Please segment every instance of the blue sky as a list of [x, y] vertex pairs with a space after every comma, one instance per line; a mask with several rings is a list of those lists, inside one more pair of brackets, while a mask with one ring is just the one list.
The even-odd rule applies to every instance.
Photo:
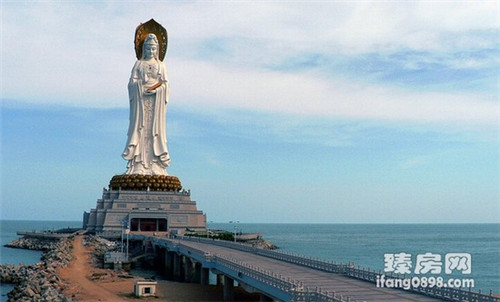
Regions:
[[1, 40], [1, 219], [80, 220], [83, 212], [92, 208], [113, 175], [125, 172], [126, 163], [120, 156], [125, 143], [128, 123], [127, 81], [135, 60], [133, 37], [136, 25], [154, 18], [169, 30], [169, 44], [166, 59], [171, 89], [167, 121], [169, 148], [173, 160], [168, 172], [179, 177], [210, 221], [271, 222], [437, 222], [500, 222], [498, 58], [500, 5], [497, 1], [461, 2], [355, 2], [202, 1], [100, 2], [2, 1]]

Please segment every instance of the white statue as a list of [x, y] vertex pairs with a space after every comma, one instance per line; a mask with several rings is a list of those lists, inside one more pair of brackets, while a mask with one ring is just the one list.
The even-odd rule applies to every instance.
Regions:
[[127, 144], [122, 156], [128, 161], [126, 174], [159, 175], [168, 175], [166, 169], [170, 163], [170, 157], [167, 147], [166, 120], [167, 104], [169, 97], [169, 86], [166, 68], [159, 56], [160, 48], [157, 36], [150, 32], [145, 38], [142, 47], [142, 56], [134, 65], [128, 87], [130, 106], [130, 117]]

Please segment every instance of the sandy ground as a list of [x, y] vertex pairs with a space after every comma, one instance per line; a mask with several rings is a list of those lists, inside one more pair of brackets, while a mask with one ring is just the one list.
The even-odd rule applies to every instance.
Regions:
[[[67, 286], [64, 291], [64, 295], [76, 301], [138, 301], [133, 296], [133, 288], [135, 280], [142, 280], [142, 277], [124, 278], [111, 271], [92, 267], [91, 258], [91, 250], [85, 247], [82, 243], [83, 236], [79, 236], [74, 239], [73, 259], [67, 267], [58, 270], [59, 276], [66, 282]], [[157, 293], [157, 297], [140, 299], [140, 301], [222, 301], [222, 288], [215, 286], [203, 286], [199, 284], [182, 283], [167, 281], [158, 281]], [[235, 288], [235, 300], [240, 301], [258, 301], [258, 296], [249, 294], [238, 288]]]

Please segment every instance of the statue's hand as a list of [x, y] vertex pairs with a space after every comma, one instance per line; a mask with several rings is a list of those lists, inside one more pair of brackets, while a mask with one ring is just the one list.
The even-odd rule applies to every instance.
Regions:
[[146, 89], [144, 93], [144, 94], [148, 95], [152, 95], [156, 93], [156, 90], [152, 90]]

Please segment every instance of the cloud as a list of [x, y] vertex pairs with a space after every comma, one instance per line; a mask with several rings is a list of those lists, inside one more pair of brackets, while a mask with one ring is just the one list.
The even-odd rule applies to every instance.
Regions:
[[428, 122], [476, 123], [489, 125], [497, 123], [498, 104], [494, 100], [474, 95], [448, 93], [418, 92], [397, 88], [350, 82], [340, 79], [325, 79], [313, 74], [302, 74], [268, 71], [251, 71], [225, 67], [203, 62], [175, 60], [171, 62], [171, 75], [175, 89], [172, 93], [172, 97], [189, 102], [191, 106], [210, 106], [311, 116], [393, 121]]
[[[374, 71], [337, 73], [330, 69], [326, 75], [321, 68], [290, 68], [286, 71], [275, 68], [288, 60], [312, 54], [327, 58], [338, 57], [345, 64], [365, 55], [376, 53], [385, 56], [401, 53], [418, 54], [405, 57], [398, 68], [420, 70], [422, 65], [431, 66], [437, 62], [443, 62], [452, 68], [491, 68], [499, 63], [492, 55], [478, 55], [496, 49], [498, 45], [495, 31], [499, 24], [497, 16], [500, 5], [496, 2], [408, 2], [311, 2], [306, 5], [300, 2], [165, 2], [119, 4], [115, 2], [89, 3], [32, 2], [4, 3], [2, 27], [2, 98], [40, 104], [58, 104], [87, 107], [127, 107], [126, 83], [134, 60], [132, 37], [136, 25], [154, 17], [169, 30], [169, 51], [167, 59], [172, 85], [172, 100], [184, 106], [218, 109], [222, 108], [318, 117], [418, 123], [437, 123], [493, 125], [497, 123], [498, 106], [493, 95], [497, 91], [473, 92], [454, 92], [423, 90], [411, 86], [401, 87], [386, 78], [384, 82], [370, 80]], [[462, 59], [451, 54], [461, 53], [465, 54]]]
[[426, 165], [435, 160], [435, 157], [431, 155], [417, 155], [402, 161], [402, 162], [399, 163], [399, 168], [405, 170], [407, 170]]

